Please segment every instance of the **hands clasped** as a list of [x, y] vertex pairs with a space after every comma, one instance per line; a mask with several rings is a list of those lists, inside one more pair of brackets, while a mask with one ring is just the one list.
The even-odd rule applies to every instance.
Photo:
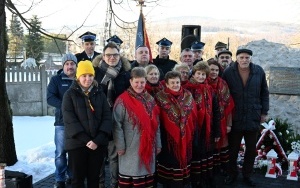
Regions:
[[89, 141], [86, 145], [87, 147], [93, 150], [96, 150], [97, 148], [97, 143], [96, 145], [93, 141]]

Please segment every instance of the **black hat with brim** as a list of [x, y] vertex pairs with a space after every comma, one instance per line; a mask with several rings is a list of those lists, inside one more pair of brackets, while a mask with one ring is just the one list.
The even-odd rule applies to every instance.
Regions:
[[81, 38], [83, 42], [88, 42], [97, 40], [96, 39], [96, 34], [93, 33], [89, 31], [86, 32], [78, 37]]

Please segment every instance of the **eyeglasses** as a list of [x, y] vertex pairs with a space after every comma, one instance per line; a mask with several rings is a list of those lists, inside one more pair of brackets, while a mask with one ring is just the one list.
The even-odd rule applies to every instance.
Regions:
[[221, 56], [218, 58], [223, 59], [229, 59], [231, 57], [229, 56]]
[[114, 57], [115, 58], [119, 57], [120, 54], [116, 53], [117, 54], [105, 54], [106, 57], [110, 58]]
[[183, 71], [179, 72], [184, 75], [189, 75], [189, 72]]

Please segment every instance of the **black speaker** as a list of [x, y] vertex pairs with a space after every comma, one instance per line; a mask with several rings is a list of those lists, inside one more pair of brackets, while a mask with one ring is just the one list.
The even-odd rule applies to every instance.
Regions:
[[199, 25], [182, 25], [181, 45], [181, 51], [186, 48], [190, 48], [192, 43], [195, 41], [201, 41], [201, 26]]
[[192, 35], [187, 35], [189, 36], [184, 37], [181, 42], [181, 51], [186, 48], [191, 48], [191, 44], [196, 41], [198, 40], [196, 36]]
[[199, 25], [182, 25], [182, 32], [181, 41], [184, 38], [189, 35], [194, 35], [200, 42], [201, 38], [201, 26]]

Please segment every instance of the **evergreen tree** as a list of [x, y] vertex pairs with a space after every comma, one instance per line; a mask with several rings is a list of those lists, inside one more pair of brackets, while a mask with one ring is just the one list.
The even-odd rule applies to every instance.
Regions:
[[37, 15], [34, 15], [30, 20], [31, 27], [28, 30], [28, 34], [26, 37], [26, 58], [30, 58], [30, 57], [35, 59], [37, 63], [43, 58], [44, 44], [41, 34], [40, 35], [39, 31], [41, 28], [41, 22], [38, 18]]
[[[11, 65], [18, 65], [23, 59], [24, 36], [23, 32], [23, 28], [21, 25], [21, 23], [17, 16], [14, 14], [12, 14], [12, 19], [10, 20], [9, 35], [8, 58], [9, 57], [11, 60]], [[20, 60], [16, 60], [20, 58], [22, 59]]]
[[[44, 39], [43, 37], [44, 45], [44, 51], [49, 53], [53, 53], [64, 54], [66, 50], [66, 41], [58, 40], [52, 39], [54, 38], [45, 37]], [[57, 37], [66, 38], [66, 35], [64, 34], [51, 34], [51, 36]]]

